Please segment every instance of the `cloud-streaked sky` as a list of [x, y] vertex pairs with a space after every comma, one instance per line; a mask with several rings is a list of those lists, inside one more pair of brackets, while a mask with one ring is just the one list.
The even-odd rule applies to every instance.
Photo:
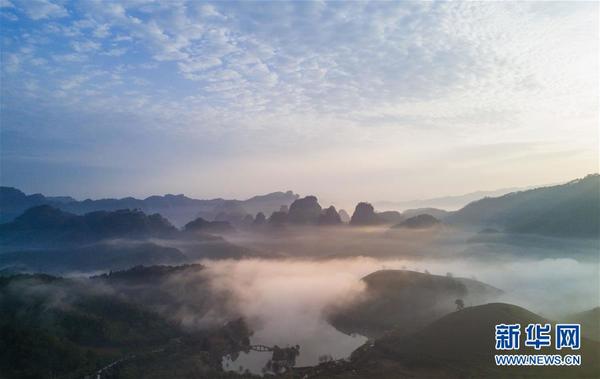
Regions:
[[289, 189], [305, 194], [313, 193], [330, 202], [345, 204], [360, 200], [398, 200], [464, 193], [475, 190], [560, 182], [598, 171], [598, 3], [518, 2], [463, 3], [397, 2], [199, 2], [134, 0], [122, 2], [39, 0], [1, 0], [1, 182], [31, 192], [91, 197], [184, 193], [198, 197], [247, 197], [257, 193]]

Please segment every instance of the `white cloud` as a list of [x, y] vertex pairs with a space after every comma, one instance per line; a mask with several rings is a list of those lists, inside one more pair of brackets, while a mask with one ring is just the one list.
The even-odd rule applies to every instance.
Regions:
[[125, 48], [113, 48], [108, 50], [101, 54], [108, 56], [117, 57], [124, 55], [127, 51], [127, 49]]
[[12, 4], [12, 2], [8, 0], [0, 0], [0, 8], [14, 8], [14, 4]]
[[110, 35], [110, 25], [106, 24], [101, 24], [103, 25], [98, 25], [95, 29], [93, 33], [94, 36], [98, 38], [105, 38]]
[[210, 57], [206, 58], [200, 57], [192, 58], [185, 61], [180, 62], [178, 65], [180, 69], [183, 73], [191, 73], [199, 71], [203, 71], [209, 68], [220, 66], [222, 63], [220, 59], [215, 57]]
[[214, 17], [224, 19], [226, 18], [223, 14], [218, 11], [217, 10], [214, 5], [208, 4], [203, 4], [201, 5], [200, 6], [200, 10], [203, 16], [208, 17]]
[[68, 15], [67, 10], [61, 5], [51, 2], [47, 0], [26, 0], [19, 3], [25, 12], [31, 19], [35, 20], [64, 17]]
[[[31, 18], [43, 19], [63, 15], [71, 17], [35, 23], [5, 46], [2, 64], [9, 80], [25, 74], [38, 82], [38, 91], [62, 95], [52, 105], [68, 114], [111, 114], [121, 128], [160, 129], [196, 138], [206, 138], [250, 150], [280, 150], [293, 155], [297, 150], [339, 148], [368, 144], [384, 149], [396, 167], [410, 171], [402, 154], [419, 156], [405, 140], [409, 139], [431, 153], [469, 146], [522, 142], [549, 146], [569, 134], [568, 148], [588, 149], [597, 134], [592, 125], [598, 114], [598, 65], [597, 4], [514, 3], [314, 2], [261, 3], [260, 9], [251, 3], [150, 2], [145, 1], [121, 2], [89, 1], [63, 6], [46, 2]], [[26, 43], [33, 50], [26, 53], [17, 49]], [[110, 57], [93, 60], [92, 53]], [[78, 74], [90, 79], [76, 81]], [[104, 73], [91, 76], [96, 69]], [[393, 170], [381, 166], [381, 172]], [[46, 70], [53, 73], [48, 81]]]
[[[247, 104], [271, 104], [287, 112], [331, 114], [353, 122], [385, 120], [385, 124], [398, 120], [412, 120], [418, 124], [440, 124], [447, 120], [476, 122], [479, 113], [482, 120], [501, 109], [508, 113], [520, 113], [524, 107], [537, 107], [535, 96], [550, 95], [574, 85], [582, 86], [590, 67], [590, 54], [584, 59], [573, 59], [568, 57], [580, 56], [585, 47], [561, 42], [574, 39], [578, 24], [594, 21], [583, 12], [570, 11], [557, 29], [553, 18], [528, 4], [333, 3], [271, 4], [258, 13], [243, 5], [203, 4], [199, 6], [199, 16], [190, 11], [189, 4], [175, 3], [167, 7], [158, 4], [90, 2], [83, 4], [84, 18], [73, 22], [78, 30], [89, 29], [95, 38], [106, 38], [110, 29], [117, 31], [114, 40], [125, 45], [105, 50], [104, 55], [120, 57], [131, 47], [140, 46], [158, 62], [175, 62], [182, 78], [212, 84], [199, 87], [222, 94], [223, 100], [244, 98]], [[78, 54], [100, 49], [101, 42], [79, 39], [70, 43]], [[572, 70], [555, 70], [540, 58], [566, 60], [567, 67], [578, 67]], [[63, 54], [54, 56], [57, 61], [84, 61], [84, 55]], [[559, 40], [563, 49], [552, 49]], [[554, 104], [546, 103], [545, 108], [553, 108]], [[136, 12], [145, 16], [130, 16]]]
[[60, 84], [60, 88], [64, 91], [70, 90], [74, 88], [78, 87], [87, 80], [89, 79], [89, 78], [83, 75], [77, 75], [65, 80]]
[[71, 43], [72, 49], [79, 53], [88, 52], [89, 52], [97, 50], [101, 47], [101, 44], [96, 42], [90, 41], [74, 41]]
[[73, 53], [68, 53], [70, 54], [57, 54], [51, 55], [52, 59], [56, 62], [61, 63], [65, 63], [82, 62], [88, 59], [86, 55]]
[[30, 60], [30, 63], [35, 66], [42, 66], [46, 64], [47, 62], [47, 60], [43, 58], [34, 58]]
[[17, 16], [12, 13], [11, 13], [3, 11], [1, 12], [0, 13], [0, 17], [1, 17], [12, 22], [18, 21], [19, 20]]
[[20, 68], [21, 61], [18, 55], [16, 54], [8, 54], [3, 60], [3, 65], [6, 71], [10, 73], [16, 73]]

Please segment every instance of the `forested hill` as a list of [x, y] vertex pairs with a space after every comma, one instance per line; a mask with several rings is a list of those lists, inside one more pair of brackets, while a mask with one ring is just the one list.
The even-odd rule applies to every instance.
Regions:
[[513, 233], [526, 233], [560, 237], [598, 238], [600, 234], [600, 177], [597, 173], [564, 184], [511, 193], [497, 198], [485, 198], [471, 203], [450, 215], [445, 219], [446, 223], [486, 226], [492, 226]]
[[27, 195], [16, 188], [0, 186], [0, 222], [6, 222], [11, 221], [29, 208], [40, 205], [49, 205], [71, 213], [82, 214], [97, 211], [112, 211], [122, 209], [140, 209], [147, 213], [160, 213], [178, 227], [198, 217], [202, 216], [211, 220], [220, 213], [235, 212], [240, 212], [254, 215], [259, 212], [270, 214], [274, 211], [279, 210], [282, 205], [288, 206], [299, 197], [291, 191], [283, 192], [275, 192], [264, 195], [255, 196], [245, 200], [229, 200], [220, 198], [212, 199], [194, 199], [181, 194], [177, 195], [151, 196], [144, 199], [138, 199], [131, 197], [116, 199], [111, 198], [94, 200], [90, 199], [79, 201], [67, 196], [55, 197], [50, 197], [39, 194]]
[[88, 213], [84, 215], [75, 215], [47, 205], [41, 205], [29, 209], [10, 223], [0, 224], [0, 240], [4, 245], [19, 244], [79, 243], [92, 242], [112, 238], [165, 238], [174, 237], [179, 231], [159, 214], [148, 215], [138, 210], [98, 211]]

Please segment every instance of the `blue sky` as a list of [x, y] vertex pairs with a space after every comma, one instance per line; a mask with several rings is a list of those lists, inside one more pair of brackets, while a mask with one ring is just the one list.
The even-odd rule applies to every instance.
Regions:
[[199, 197], [246, 197], [257, 193], [290, 189], [342, 204], [362, 200], [400, 200], [567, 180], [598, 170], [598, 3], [261, 2], [95, 1], [1, 0], [1, 182], [31, 192], [91, 197], [184, 193]]

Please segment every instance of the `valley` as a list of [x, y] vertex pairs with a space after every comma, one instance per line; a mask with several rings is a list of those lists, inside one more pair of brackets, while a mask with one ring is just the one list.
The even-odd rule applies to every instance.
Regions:
[[[583, 365], [568, 375], [584, 377], [599, 370], [593, 357], [598, 351], [598, 239], [519, 233], [496, 222], [472, 221], [474, 204], [453, 212], [379, 212], [367, 203], [359, 204], [346, 225], [334, 207], [322, 208], [313, 195], [282, 205], [268, 217], [223, 214], [210, 220], [198, 216], [179, 229], [159, 214], [148, 215], [140, 210], [103, 210], [77, 215], [49, 205], [36, 205], [0, 227], [0, 293], [3, 352], [0, 367], [10, 377], [39, 377], [50, 373], [55, 377], [147, 378], [228, 377], [423, 377], [504, 376], [507, 372], [560, 375], [567, 371], [552, 368], [519, 370], [493, 366], [493, 324], [499, 322], [575, 321], [583, 325]], [[589, 191], [589, 181], [600, 184], [597, 176], [590, 176], [561, 190]], [[455, 221], [462, 213], [471, 215], [468, 223]], [[528, 190], [528, 202], [535, 201], [536, 190]], [[504, 197], [519, 199], [519, 193]]]

